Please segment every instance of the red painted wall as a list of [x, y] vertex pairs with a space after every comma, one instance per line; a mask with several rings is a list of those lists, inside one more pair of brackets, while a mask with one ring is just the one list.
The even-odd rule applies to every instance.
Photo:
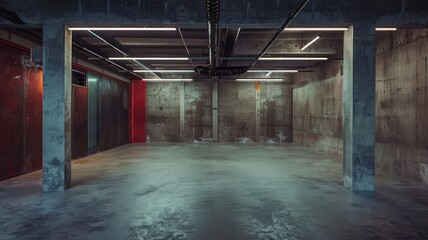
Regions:
[[42, 70], [32, 66], [29, 61], [29, 54], [28, 50], [0, 40], [0, 180], [35, 170], [40, 169], [42, 164], [42, 155], [41, 151], [42, 137]]
[[145, 112], [146, 106], [146, 82], [139, 80], [133, 80], [129, 85], [129, 129], [129, 143], [140, 142], [146, 142], [146, 110]]

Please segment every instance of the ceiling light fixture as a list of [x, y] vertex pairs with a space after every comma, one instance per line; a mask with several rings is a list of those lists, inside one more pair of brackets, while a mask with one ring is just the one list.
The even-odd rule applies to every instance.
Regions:
[[70, 27], [69, 30], [74, 31], [85, 31], [89, 30], [96, 31], [175, 31], [178, 29], [174, 28], [159, 28], [141, 27]]
[[345, 31], [348, 29], [346, 28], [288, 28], [284, 29], [284, 31]]
[[277, 60], [285, 60], [283, 61], [290, 60], [316, 60], [314, 61], [323, 60], [328, 60], [328, 58], [326, 57], [263, 57], [258, 60], [272, 60], [270, 61]]
[[[345, 31], [349, 28], [345, 28], [341, 27], [336, 28], [332, 27], [334, 28], [287, 28], [283, 30], [286, 31]], [[390, 27], [392, 28], [382, 27], [378, 27], [374, 30], [379, 31], [396, 31], [397, 29], [398, 28]]]
[[257, 69], [253, 70], [249, 70], [246, 72], [257, 73], [263, 73], [267, 72], [266, 73], [270, 72], [275, 73], [273, 72], [278, 73], [296, 73], [299, 71], [297, 70], [279, 70], [281, 69], [273, 70], [274, 69], [270, 70], [266, 70]]
[[193, 70], [157, 70], [153, 69], [155, 70], [135, 70], [132, 72], [147, 73], [155, 72], [162, 73], [192, 73], [195, 71]]
[[315, 42], [321, 37], [319, 36], [316, 37], [304, 46], [301, 48], [301, 51], [305, 50], [307, 48]]
[[236, 81], [241, 82], [253, 82], [257, 81], [262, 82], [281, 82], [284, 80], [281, 78], [239, 78], [241, 79], [236, 79]]
[[189, 60], [189, 58], [187, 57], [111, 57], [108, 59], [113, 60], [146, 60], [163, 61], [172, 61], [170, 60], [178, 61], [182, 61]]
[[176, 82], [187, 81], [185, 82], [193, 81], [193, 79], [142, 79], [143, 81], [154, 82]]
[[375, 29], [377, 30], [375, 31], [395, 31], [398, 29], [396, 28], [392, 28], [380, 27]]
[[269, 76], [273, 73], [271, 72], [269, 72], [265, 75], [268, 76]]

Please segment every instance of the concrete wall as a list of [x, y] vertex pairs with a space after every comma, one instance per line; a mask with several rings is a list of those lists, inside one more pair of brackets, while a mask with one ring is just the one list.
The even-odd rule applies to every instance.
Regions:
[[184, 122], [184, 138], [186, 141], [199, 140], [203, 136], [211, 138], [212, 134], [211, 132], [212, 130], [212, 110], [211, 106], [212, 102], [211, 100], [212, 96], [212, 86], [211, 82], [192, 82], [190, 83], [185, 83], [184, 100], [184, 107], [185, 111]]
[[428, 67], [427, 61], [428, 55], [428, 33], [427, 29], [401, 30], [393, 33], [378, 35], [377, 60], [376, 116], [377, 122], [376, 130], [377, 148], [377, 166], [386, 172], [412, 179], [419, 179], [421, 165], [428, 164], [428, 124], [427, 85], [428, 79], [427, 75]]
[[[254, 83], [232, 82], [219, 82], [218, 98], [219, 102], [219, 142], [233, 142], [242, 137], [247, 137], [254, 141], [264, 137], [273, 138], [282, 131], [291, 141], [291, 87], [284, 83], [262, 83], [258, 85]], [[147, 106], [146, 110], [147, 118], [147, 135], [152, 141], [159, 142], [188, 141], [200, 140], [201, 137], [212, 137], [212, 81], [196, 81], [181, 83], [159, 83], [147, 82]]]
[[147, 82], [146, 87], [146, 130], [148, 138], [152, 141], [156, 142], [179, 141], [181, 140], [180, 133], [180, 89], [183, 83], [175, 82], [165, 82], [159, 83]]
[[293, 90], [293, 142], [324, 152], [334, 155], [342, 156], [342, 150], [343, 146], [342, 137], [343, 133], [342, 120], [342, 69], [342, 61], [329, 61], [315, 68], [313, 72], [301, 73], [295, 75], [295, 87]]
[[237, 138], [246, 137], [253, 141], [259, 141], [264, 138], [273, 138], [282, 131], [288, 137], [287, 140], [291, 142], [291, 87], [285, 83], [271, 83], [263, 82], [259, 84], [252, 82], [220, 82], [219, 87], [219, 141], [230, 142], [235, 142]]
[[[428, 79], [427, 75], [428, 61], [428, 31], [424, 29], [416, 29], [412, 30], [401, 30], [390, 33], [377, 33], [376, 80], [376, 164], [377, 168], [389, 174], [403, 177], [414, 180], [424, 180], [428, 185], [428, 129], [427, 124], [428, 120], [427, 89]], [[295, 78], [295, 87], [293, 91], [293, 136], [295, 142], [327, 153], [342, 156], [342, 78], [340, 60], [326, 63], [316, 68], [313, 73], [299, 73]]]

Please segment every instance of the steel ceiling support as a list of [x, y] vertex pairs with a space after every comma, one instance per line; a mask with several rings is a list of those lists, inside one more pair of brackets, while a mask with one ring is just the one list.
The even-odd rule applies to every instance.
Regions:
[[190, 63], [191, 62], [193, 68], [194, 66], [193, 61], [192, 61], [189, 50], [185, 41], [182, 33], [180, 28], [178, 28], [178, 31], [182, 40], [184, 46], [186, 50], [187, 54], [189, 58]]
[[273, 44], [283, 32], [285, 28], [287, 28], [309, 1], [310, 0], [301, 0], [294, 9], [288, 16], [288, 17], [282, 25], [276, 32], [274, 36], [272, 38], [259, 54], [256, 59], [252, 62], [249, 68], [253, 67], [256, 63], [260, 57], [262, 57]]
[[[97, 34], [90, 30], [87, 31], [97, 38], [110, 46], [125, 56], [128, 56], [132, 54], [132, 52], [128, 49], [126, 48], [119, 42], [107, 35], [102, 33], [97, 33]], [[150, 68], [149, 68], [140, 62], [136, 60], [133, 60], [135, 63], [144, 68], [147, 70], [150, 70]], [[160, 76], [152, 72], [150, 73], [152, 74], [158, 78], [162, 78]], [[109, 62], [111, 63], [110, 59]]]
[[138, 77], [141, 78], [141, 76], [122, 66], [109, 60], [108, 58], [104, 58], [101, 54], [102, 53], [97, 53], [95, 49], [95, 51], [91, 50], [89, 50], [87, 46], [83, 46], [80, 44], [76, 43], [76, 40], [73, 40], [73, 45], [93, 55], [97, 57], [97, 60], [104, 60], [109, 63], [109, 64], [105, 65], [108, 66], [113, 69], [115, 69], [108, 65], [110, 64], [126, 72], [133, 75]]

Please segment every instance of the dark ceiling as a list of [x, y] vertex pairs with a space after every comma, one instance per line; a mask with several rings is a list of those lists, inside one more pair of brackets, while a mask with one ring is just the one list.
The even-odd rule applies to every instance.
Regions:
[[[173, 31], [137, 31], [133, 30], [125, 31], [86, 31], [73, 31], [74, 50], [92, 61], [98, 61], [112, 65], [121, 72], [139, 70], [191, 70], [198, 66], [209, 66], [208, 49], [208, 29], [200, 29], [188, 28], [186, 29], [177, 29]], [[330, 60], [342, 59], [343, 31], [285, 31], [275, 42], [273, 46], [268, 50], [264, 56], [269, 57], [326, 57]], [[258, 55], [275, 33], [276, 29], [222, 28], [219, 35], [219, 44], [217, 52], [217, 66], [221, 67], [240, 66], [249, 66], [254, 58]], [[302, 60], [282, 61], [258, 61], [252, 70], [289, 70], [310, 71], [319, 61]], [[210, 77], [195, 73], [155, 73], [162, 78], [184, 78], [205, 79]], [[117, 60], [105, 61], [112, 57], [156, 57], [165, 58], [188, 57], [190, 60]], [[257, 77], [266, 77], [266, 73], [247, 73], [241, 76], [250, 78]], [[300, 49], [317, 36], [321, 36], [319, 40], [303, 51]], [[144, 78], [157, 78], [153, 73], [133, 73]], [[272, 73], [269, 77], [286, 77], [288, 73]], [[225, 77], [232, 80], [238, 76]]]

